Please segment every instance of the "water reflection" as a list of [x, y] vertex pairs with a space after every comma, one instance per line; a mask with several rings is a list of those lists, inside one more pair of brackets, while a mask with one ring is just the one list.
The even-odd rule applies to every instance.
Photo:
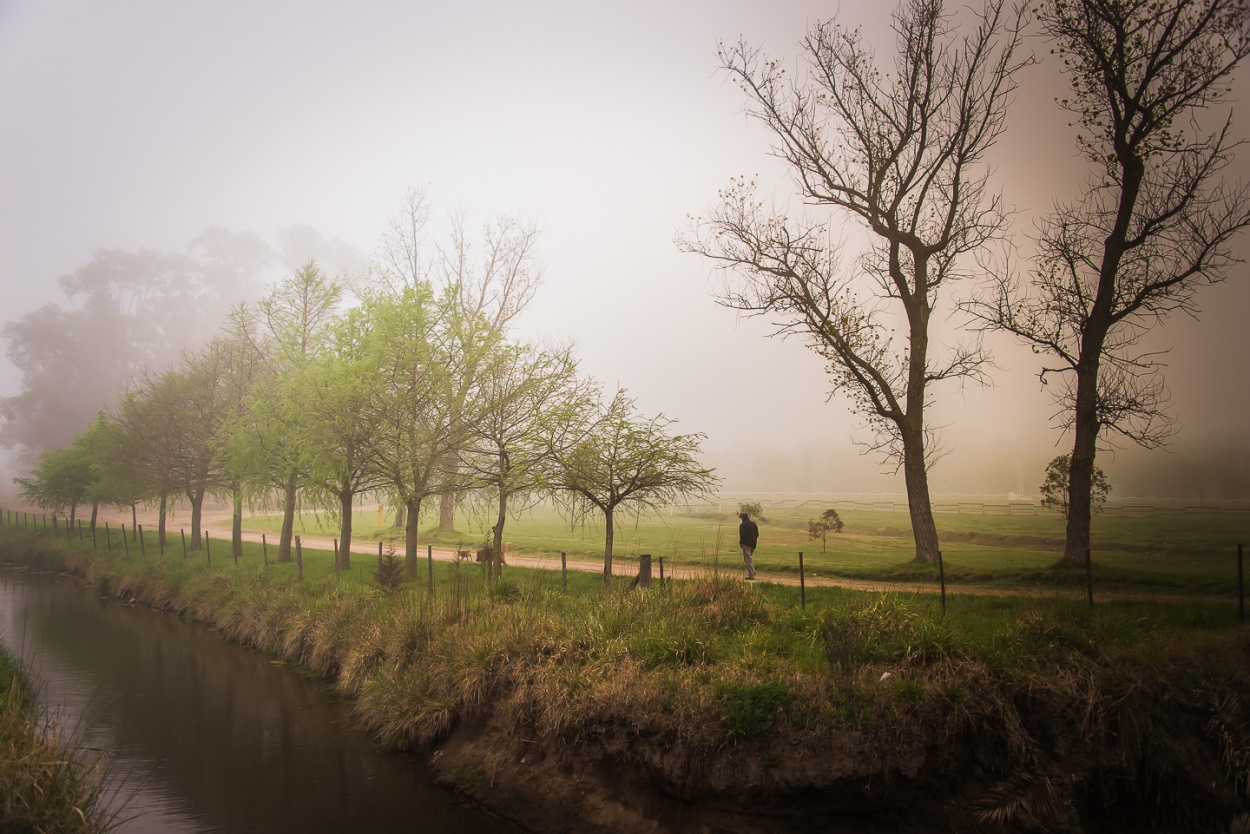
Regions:
[[75, 726], [91, 746], [110, 751], [129, 820], [122, 832], [359, 832], [412, 830], [437, 834], [516, 831], [482, 813], [450, 804], [423, 765], [400, 756], [379, 754], [350, 723], [345, 708], [322, 682], [306, 680], [290, 668], [274, 667], [264, 656], [229, 644], [207, 630], [142, 607], [119, 604], [64, 576], [36, 575], [0, 568], [0, 639], [31, 663], [42, 687], [44, 700], [62, 713], [62, 726]]

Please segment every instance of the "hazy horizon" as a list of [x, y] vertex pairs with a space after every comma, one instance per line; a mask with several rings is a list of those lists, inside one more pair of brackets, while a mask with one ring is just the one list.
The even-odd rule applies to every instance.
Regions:
[[[735, 491], [902, 493], [902, 483], [854, 445], [868, 438], [840, 395], [829, 400], [824, 364], [799, 341], [770, 339], [768, 321], [739, 319], [713, 302], [719, 279], [705, 260], [678, 252], [673, 240], [734, 176], [754, 176], [780, 200], [799, 206], [787, 173], [768, 153], [768, 135], [743, 116], [743, 94], [717, 71], [716, 42], [744, 39], [792, 65], [808, 24], [838, 11], [886, 56], [894, 49], [886, 5], [864, 2], [630, 4], [622, 7], [546, 2], [523, 7], [482, 1], [449, 7], [391, 2], [285, 5], [224, 2], [194, 9], [136, 0], [107, 4], [16, 0], [0, 6], [0, 282], [8, 322], [50, 303], [65, 303], [56, 281], [86, 264], [97, 249], [180, 251], [209, 226], [255, 232], [278, 250], [317, 252], [331, 271], [352, 271], [375, 250], [409, 187], [425, 189], [433, 208], [431, 237], [444, 235], [451, 212], [467, 212], [471, 229], [507, 212], [538, 222], [545, 281], [515, 330], [519, 339], [572, 339], [586, 375], [629, 390], [645, 413], [675, 416], [680, 430], [704, 432], [706, 459]], [[1244, 430], [1250, 395], [1247, 267], [1237, 264], [1227, 283], [1199, 291], [1200, 321], [1175, 316], [1149, 337], [1149, 346], [1170, 349], [1166, 374], [1180, 431], [1167, 450], [1099, 455], [1118, 497], [1250, 497], [1250, 442]], [[935, 388], [932, 415], [950, 451], [930, 476], [934, 495], [1035, 493], [1047, 460], [1070, 449], [1049, 418], [1055, 408], [1038, 382], [1039, 359], [1006, 337], [989, 340], [999, 363], [992, 388]], [[1036, 218], [1080, 187], [1085, 174], [1065, 118], [1052, 101], [1065, 87], [1043, 43], [1031, 42], [1044, 65], [1027, 70], [994, 159], [996, 187], [1017, 211], [1013, 231], [1023, 251]], [[1243, 67], [1234, 96], [1237, 135], [1250, 137], [1250, 87]], [[19, 393], [21, 377], [8, 360], [0, 361], [0, 397]], [[938, 339], [958, 335], [946, 296], [938, 312]], [[1235, 170], [1247, 171], [1250, 150], [1243, 149]]]

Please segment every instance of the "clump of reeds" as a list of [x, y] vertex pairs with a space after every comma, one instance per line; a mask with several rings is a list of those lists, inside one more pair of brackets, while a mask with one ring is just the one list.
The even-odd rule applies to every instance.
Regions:
[[91, 834], [108, 831], [116, 825], [115, 813], [105, 807], [100, 767], [63, 748], [57, 740], [54, 727], [42, 726], [36, 719], [36, 705], [26, 678], [9, 655], [0, 650], [0, 831]]

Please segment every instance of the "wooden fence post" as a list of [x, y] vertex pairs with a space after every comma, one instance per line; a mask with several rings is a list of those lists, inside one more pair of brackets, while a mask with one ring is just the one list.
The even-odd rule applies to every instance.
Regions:
[[339, 539], [333, 539], [333, 555], [335, 570], [336, 582], [341, 581], [339, 557]]
[[805, 610], [806, 606], [805, 583], [805, 577], [803, 552], [799, 552], [800, 593], [801, 595], [801, 609]]
[[380, 575], [383, 570], [383, 543], [380, 539], [378, 545], [378, 571]]
[[180, 532], [182, 544], [182, 552], [184, 563], [187, 559], [187, 550], [186, 543], [185, 528], [180, 528]]
[[1243, 566], [1243, 546], [1240, 542], [1237, 546], [1238, 582], [1239, 620], [1244, 623], [1245, 619], [1244, 569]]
[[262, 533], [262, 544], [264, 564], [266, 568], [269, 566], [269, 562], [267, 552], [267, 541], [266, 534]]
[[296, 535], [294, 538], [295, 541], [296, 551], [297, 577], [301, 582], [303, 580], [302, 549], [300, 536]]
[[110, 554], [111, 552], [111, 532], [109, 526], [109, 524], [106, 520], [105, 524], [106, 534], [107, 549]]
[[561, 568], [562, 590], [567, 593], [567, 553], [563, 550], [561, 553]]
[[81, 518], [78, 522], [78, 529], [80, 542], [80, 546], [83, 546], [85, 543], [84, 536]]
[[665, 585], [665, 580], [664, 557], [660, 556], [658, 559], [659, 571], [659, 580], [660, 588], [663, 589]]
[[645, 589], [650, 588], [652, 571], [652, 559], [651, 554], [640, 554], [639, 572], [632, 584]]
[[140, 544], [141, 552], [141, 556], [146, 560], [146, 555], [145, 538], [143, 534], [142, 525], [136, 525], [138, 539]]
[[126, 534], [126, 530], [124, 522], [121, 525], [121, 530], [123, 539], [124, 549], [125, 554], [128, 555], [129, 553], [129, 540]]
[[1093, 592], [1092, 569], [1092, 559], [1091, 550], [1087, 547], [1085, 560], [1087, 592], [1088, 607], [1092, 610], [1094, 602]]
[[207, 566], [211, 568], [211, 545], [207, 529], [203, 529], [203, 534], [206, 556]]
[[938, 559], [941, 601], [941, 605], [943, 616], [946, 612], [946, 586], [944, 574], [944, 564], [942, 551], [938, 550]]
[[430, 596], [433, 597], [435, 590], [434, 570], [432, 552], [432, 545], [427, 544], [427, 556], [428, 578], [428, 591]]

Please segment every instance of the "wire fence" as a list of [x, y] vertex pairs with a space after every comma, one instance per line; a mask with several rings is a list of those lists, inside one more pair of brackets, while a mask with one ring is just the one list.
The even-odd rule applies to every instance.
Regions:
[[[723, 495], [708, 501], [674, 505], [677, 509], [687, 512], [736, 512], [740, 504], [755, 502], [766, 508], [787, 509], [816, 509], [833, 508], [841, 512], [871, 512], [906, 513], [910, 510], [904, 496], [873, 497], [838, 494], [757, 494], [743, 493]], [[1153, 518], [1250, 518], [1250, 500], [1232, 500], [1204, 502], [1163, 499], [1109, 501], [1098, 510], [1098, 514], [1110, 517]], [[1034, 500], [995, 500], [991, 499], [947, 500], [938, 498], [931, 502], [934, 514], [1037, 516], [1061, 516], [1063, 511], [1044, 506]]]
[[[0, 525], [65, 537], [66, 541], [86, 547], [89, 540], [92, 550], [100, 550], [98, 525], [86, 525], [82, 519], [70, 520], [55, 513], [51, 514], [0, 509]], [[1245, 593], [1244, 548], [1240, 542], [1236, 546], [1236, 585], [1238, 620], [1245, 623]], [[943, 506], [956, 508], [955, 512], [982, 512], [1016, 508], [1014, 503], [960, 502]], [[128, 532], [124, 522], [120, 528], [120, 543], [128, 554], [131, 540], [135, 540], [146, 558], [146, 539], [142, 525], [136, 525]], [[897, 501], [845, 502], [838, 503], [840, 508], [898, 512], [907, 510], [892, 509], [901, 506]], [[1192, 514], [1219, 510], [1244, 512], [1247, 508], [1215, 505], [1182, 505], [1162, 508], [1174, 514], [1179, 510]], [[1095, 602], [1094, 581], [1091, 552], [1086, 550], [1084, 563], [1087, 603], [1092, 610]], [[937, 555], [938, 587], [943, 615], [947, 608], [947, 584], [942, 553]], [[651, 554], [642, 554], [640, 558], [639, 573], [633, 584], [651, 587]], [[801, 606], [807, 608], [806, 573], [802, 550], [797, 553]], [[299, 579], [303, 579], [303, 562], [300, 536], [296, 535], [294, 539], [296, 565]], [[434, 594], [433, 546], [427, 546], [429, 578], [429, 593]], [[207, 566], [212, 566], [211, 548], [207, 528], [203, 532], [203, 549]], [[103, 525], [105, 547], [110, 553], [113, 549], [113, 533], [107, 521]], [[567, 592], [567, 553], [561, 552], [562, 585]], [[1127, 505], [1119, 509], [1130, 508], [1138, 513], [1162, 509], [1153, 505]], [[338, 541], [334, 540], [333, 553], [336, 579], [340, 578]], [[267, 543], [262, 535], [262, 543], [265, 565], [269, 565]], [[660, 584], [664, 584], [664, 560], [662, 556], [659, 560]], [[184, 530], [181, 537], [183, 560], [188, 557]], [[808, 504], [766, 504], [759, 502], [764, 506], [804, 506]], [[379, 542], [379, 571], [383, 564], [382, 542]], [[166, 543], [159, 539], [160, 553], [164, 556]], [[234, 565], [238, 566], [238, 553], [233, 552]], [[828, 506], [828, 502], [819, 502], [819, 506]]]

